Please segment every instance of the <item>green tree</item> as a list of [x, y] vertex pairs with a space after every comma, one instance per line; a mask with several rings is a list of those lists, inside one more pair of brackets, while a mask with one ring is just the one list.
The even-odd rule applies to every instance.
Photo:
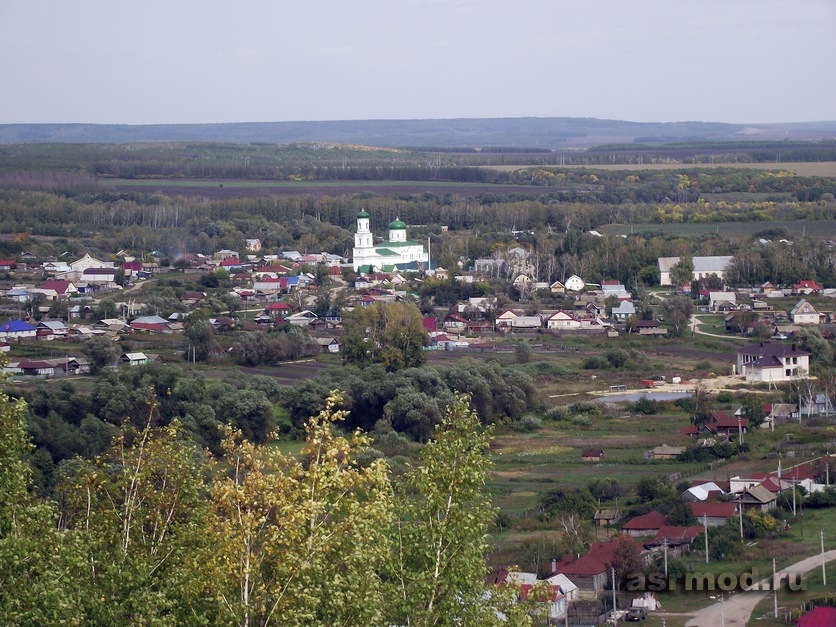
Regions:
[[364, 366], [381, 363], [388, 372], [421, 365], [427, 360], [422, 349], [428, 334], [422, 323], [422, 314], [416, 305], [405, 303], [377, 303], [368, 307], [357, 308], [344, 319], [341, 343], [341, 350], [345, 362]]
[[178, 422], [163, 428], [153, 428], [156, 405], [152, 400], [147, 407], [147, 422], [141, 430], [125, 429], [107, 453], [90, 462], [77, 459], [63, 466], [59, 486], [62, 525], [85, 538], [85, 562], [90, 566], [78, 574], [85, 589], [92, 592], [81, 603], [88, 621], [95, 624], [156, 623], [174, 615], [185, 621], [191, 613], [189, 606], [197, 596], [190, 582], [197, 549], [205, 539], [205, 482], [208, 466], [202, 454], [183, 438]]
[[82, 347], [83, 352], [91, 359], [91, 372], [96, 373], [108, 366], [115, 364], [118, 360], [120, 356], [120, 346], [106, 337], [93, 337], [86, 341]]
[[749, 429], [757, 428], [763, 423], [766, 417], [763, 400], [757, 393], [751, 393], [745, 395], [742, 400], [742, 408], [743, 414], [749, 421]]
[[800, 329], [799, 335], [800, 345], [802, 349], [809, 352], [811, 356], [810, 359], [822, 365], [829, 365], [833, 359], [833, 349], [830, 343], [823, 337], [818, 329], [807, 327]]
[[544, 518], [548, 520], [555, 518], [562, 513], [572, 513], [583, 519], [591, 519], [597, 507], [596, 502], [590, 491], [578, 488], [568, 489], [559, 488], [547, 491], [541, 498], [540, 502]]
[[12, 401], [4, 394], [0, 393], [0, 565], [0, 615], [4, 624], [17, 625], [82, 624], [80, 608], [83, 594], [76, 578], [83, 564], [78, 540], [74, 535], [59, 529], [57, 512], [49, 502], [38, 502], [31, 491], [31, 469], [25, 458], [31, 447], [26, 431], [26, 404], [21, 401]]
[[369, 438], [357, 431], [349, 437], [339, 436], [334, 426], [345, 418], [346, 412], [335, 411], [341, 400], [333, 394], [322, 412], [308, 421], [306, 444], [299, 457], [286, 458], [274, 447], [258, 447], [240, 438], [240, 433], [229, 431], [224, 441], [225, 459], [217, 464], [217, 472], [224, 471], [211, 490], [210, 545], [198, 558], [207, 595], [220, 601], [219, 623], [242, 625], [382, 625], [388, 605], [375, 566], [385, 562], [388, 550], [386, 537], [391, 525], [391, 492], [385, 463], [378, 459], [361, 468], [354, 463], [357, 455], [369, 445]]
[[707, 424], [711, 417], [711, 411], [710, 398], [707, 389], [699, 385], [695, 387], [690, 400], [692, 415], [691, 420], [693, 425], [699, 428]]
[[689, 504], [678, 498], [676, 501], [667, 513], [667, 521], [669, 525], [678, 526], [690, 526], [698, 524], [698, 522], [694, 516]]
[[605, 477], [607, 478], [597, 478], [593, 479], [587, 484], [587, 488], [591, 495], [598, 501], [605, 501], [612, 500], [622, 495], [623, 491], [618, 480], [613, 478]]
[[673, 489], [669, 482], [665, 480], [656, 478], [641, 478], [637, 484], [636, 491], [642, 503], [646, 503], [660, 499], [665, 498], [674, 494]]
[[752, 311], [740, 310], [732, 314], [729, 325], [734, 331], [742, 334], [746, 334], [748, 330], [758, 319], [758, 314]]
[[490, 442], [490, 431], [483, 429], [476, 413], [472, 410], [466, 397], [458, 396], [437, 428], [433, 439], [421, 451], [421, 466], [410, 470], [396, 484], [397, 521], [392, 542], [390, 562], [386, 572], [386, 597], [389, 611], [388, 624], [411, 625], [489, 625], [497, 623], [496, 615], [482, 601], [485, 595], [484, 579], [486, 574], [486, 533], [494, 511], [484, 490], [491, 464], [486, 455]]
[[217, 348], [218, 344], [216, 334], [214, 328], [208, 319], [198, 319], [192, 320], [190, 316], [187, 320], [187, 324], [184, 334], [187, 357], [190, 357], [196, 361], [207, 361]]
[[680, 337], [684, 334], [688, 327], [689, 318], [693, 312], [693, 303], [690, 298], [683, 296], [677, 296], [666, 299], [662, 304], [662, 309], [669, 327], [669, 334], [674, 337]]
[[679, 261], [670, 268], [670, 277], [673, 285], [678, 288], [689, 281], [691, 281], [693, 277], [694, 269], [693, 259], [688, 256], [682, 256]]

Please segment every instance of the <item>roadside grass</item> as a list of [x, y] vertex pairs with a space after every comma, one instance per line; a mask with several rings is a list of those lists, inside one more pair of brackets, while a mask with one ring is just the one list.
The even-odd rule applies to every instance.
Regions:
[[752, 620], [769, 627], [790, 624], [809, 609], [806, 605], [809, 601], [834, 594], [834, 582], [836, 582], [836, 562], [832, 561], [825, 566], [827, 582], [827, 586], [824, 585], [820, 566], [809, 572], [806, 578], [806, 590], [792, 591], [785, 588], [778, 591], [778, 618], [774, 618], [774, 599], [771, 593], [756, 606], [752, 614]]
[[724, 316], [715, 314], [697, 314], [699, 321], [697, 327], [699, 331], [716, 335], [724, 335], [725, 321]]

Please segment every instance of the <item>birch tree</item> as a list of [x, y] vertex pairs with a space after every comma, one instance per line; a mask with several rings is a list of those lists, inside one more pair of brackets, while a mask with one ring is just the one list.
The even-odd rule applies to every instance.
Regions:
[[335, 424], [344, 420], [347, 412], [335, 410], [342, 401], [337, 394], [330, 395], [325, 409], [307, 423], [307, 440], [299, 459], [286, 457], [274, 448], [257, 446], [240, 438], [240, 434], [229, 430], [224, 441], [226, 476], [218, 479], [212, 489], [210, 529], [216, 548], [208, 550], [205, 559], [210, 591], [222, 604], [221, 622], [247, 627], [251, 625], [381, 625], [385, 604], [376, 567], [385, 560], [391, 517], [391, 494], [385, 462], [377, 460], [364, 467], [357, 466], [356, 456], [370, 444], [369, 437], [358, 431], [344, 438], [335, 431]]
[[490, 625], [497, 621], [496, 615], [484, 601], [489, 595], [483, 584], [486, 574], [487, 528], [495, 513], [484, 491], [491, 463], [486, 454], [490, 441], [490, 430], [483, 428], [467, 397], [457, 396], [435, 432], [434, 437], [421, 451], [421, 464], [405, 474], [396, 486], [397, 521], [392, 542], [392, 556], [387, 575], [388, 598], [392, 612], [388, 623], [415, 626], [444, 625]]

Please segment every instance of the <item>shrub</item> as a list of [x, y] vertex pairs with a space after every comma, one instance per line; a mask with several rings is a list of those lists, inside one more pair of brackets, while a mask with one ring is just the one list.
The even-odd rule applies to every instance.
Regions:
[[532, 432], [542, 427], [541, 422], [539, 418], [532, 414], [525, 414], [518, 420], [511, 423], [511, 428], [517, 431], [524, 432]]
[[544, 416], [545, 420], [553, 421], [557, 422], [567, 420], [570, 415], [569, 408], [566, 406], [556, 406], [552, 407], [545, 411]]
[[593, 369], [605, 369], [609, 367], [609, 362], [606, 358], [599, 356], [591, 356], [584, 361], [583, 368], [588, 370]]
[[628, 352], [622, 349], [610, 349], [605, 352], [606, 361], [614, 368], [622, 368], [626, 366], [630, 357]]
[[642, 396], [637, 402], [631, 404], [630, 407], [631, 411], [647, 415], [651, 415], [659, 413], [659, 402]]
[[525, 342], [521, 342], [516, 345], [515, 350], [515, 361], [520, 364], [527, 363], [531, 360], [531, 347]]
[[571, 420], [571, 424], [575, 426], [584, 427], [592, 425], [592, 417], [582, 414], [580, 415], [575, 415]]
[[600, 406], [594, 402], [588, 401], [578, 401], [578, 402], [571, 404], [568, 409], [570, 414], [576, 415], [579, 414], [585, 414], [598, 415], [600, 412]]

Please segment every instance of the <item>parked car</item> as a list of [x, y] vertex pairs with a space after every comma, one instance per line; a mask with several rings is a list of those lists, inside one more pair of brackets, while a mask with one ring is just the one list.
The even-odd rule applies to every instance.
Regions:
[[629, 608], [626, 616], [626, 620], [635, 622], [644, 620], [647, 618], [649, 611], [647, 607], [639, 606]]

